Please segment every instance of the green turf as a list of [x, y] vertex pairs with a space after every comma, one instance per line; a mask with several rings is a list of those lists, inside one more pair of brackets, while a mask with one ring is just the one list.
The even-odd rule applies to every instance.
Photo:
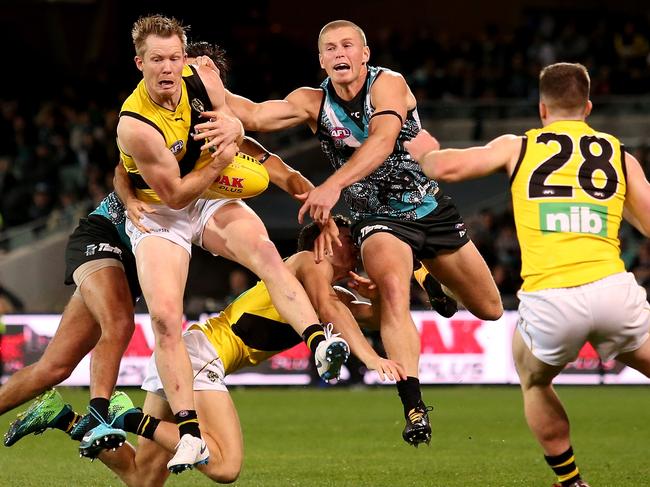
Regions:
[[[430, 447], [411, 448], [401, 441], [402, 421], [399, 402], [393, 388], [351, 390], [333, 388], [323, 389], [239, 389], [232, 392], [241, 418], [245, 441], [245, 462], [238, 486], [286, 487], [347, 486], [353, 487], [408, 486], [446, 487], [551, 486], [553, 478], [523, 420], [519, 390], [514, 387], [441, 387], [424, 389], [425, 400], [436, 408], [432, 415], [434, 437]], [[650, 390], [646, 387], [559, 387], [559, 391], [572, 419], [574, 446], [580, 468], [593, 487], [650, 486], [650, 464], [647, 460], [650, 400]], [[75, 444], [58, 431], [48, 431], [42, 436], [25, 438], [11, 448], [0, 447], [0, 486], [113, 486], [122, 484], [100, 463], [78, 458]], [[168, 486], [195, 486], [210, 485], [209, 481], [195, 471], [170, 479]], [[63, 396], [80, 410], [87, 396], [87, 389], [62, 389]], [[4, 432], [15, 414], [0, 416], [0, 429]], [[130, 390], [133, 400], [142, 403], [140, 391]]]

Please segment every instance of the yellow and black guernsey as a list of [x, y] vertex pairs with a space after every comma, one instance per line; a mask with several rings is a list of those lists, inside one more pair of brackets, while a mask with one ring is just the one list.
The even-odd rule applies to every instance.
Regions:
[[[167, 109], [155, 103], [148, 93], [143, 79], [123, 104], [120, 113], [120, 117], [132, 117], [150, 125], [158, 131], [164, 139], [167, 146], [179, 163], [181, 177], [195, 169], [203, 166], [211, 157], [210, 151], [201, 151], [202, 141], [195, 141], [190, 135], [195, 125], [200, 122], [199, 116], [202, 111], [213, 109], [208, 93], [195, 68], [189, 65], [185, 65], [182, 74], [182, 92], [180, 101], [174, 110]], [[140, 174], [136, 163], [132, 157], [119, 147], [122, 161], [130, 178], [136, 190], [137, 197], [143, 201], [151, 203], [161, 203], [160, 197], [149, 187]]]
[[582, 285], [625, 270], [621, 259], [618, 235], [626, 192], [626, 176], [623, 146], [618, 139], [608, 134], [596, 131], [582, 121], [557, 121], [543, 128], [528, 131], [523, 139], [521, 154], [511, 178], [511, 187], [514, 215], [522, 256], [523, 291], [529, 291]]
[[191, 325], [189, 329], [201, 330], [205, 334], [218, 353], [224, 365], [225, 373], [229, 374], [247, 366], [254, 366], [281, 351], [286, 350], [302, 342], [300, 335], [282, 318], [272, 303], [271, 298], [265, 284], [260, 280], [254, 287], [244, 292], [222, 312], [202, 323]]

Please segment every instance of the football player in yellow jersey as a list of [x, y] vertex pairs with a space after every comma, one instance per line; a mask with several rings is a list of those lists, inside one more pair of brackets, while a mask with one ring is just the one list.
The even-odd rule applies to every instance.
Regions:
[[586, 68], [580, 64], [556, 63], [541, 71], [539, 111], [543, 128], [530, 130], [524, 136], [504, 135], [479, 148], [438, 150], [438, 142], [424, 130], [406, 147], [429, 177], [450, 182], [480, 177], [504, 169], [510, 178], [515, 223], [522, 253], [522, 288], [518, 295], [520, 319], [513, 337], [513, 353], [523, 392], [525, 413], [529, 427], [543, 448], [546, 460], [558, 477], [558, 487], [587, 487], [576, 466], [570, 439], [568, 418], [551, 382], [577, 355], [586, 342], [591, 343], [603, 360], [616, 359], [650, 377], [650, 310], [645, 291], [625, 269], [621, 259], [618, 231], [623, 216], [646, 237], [650, 236], [650, 186], [638, 162], [614, 136], [594, 130], [585, 121], [592, 108], [589, 93], [590, 80]]
[[[302, 335], [314, 354], [334, 353], [331, 363], [340, 365], [348, 356], [347, 344], [340, 338], [326, 339], [316, 314], [302, 286], [284, 265], [261, 220], [239, 199], [210, 200], [199, 197], [232, 158], [242, 135], [241, 123], [229, 114], [222, 82], [215, 70], [208, 67], [187, 67], [185, 54], [186, 36], [183, 27], [174, 19], [155, 15], [141, 18], [134, 24], [132, 35], [136, 51], [135, 64], [143, 74], [143, 80], [123, 105], [117, 129], [118, 144], [124, 164], [139, 192], [154, 211], [145, 215], [142, 222], [151, 232], [140, 232], [130, 220], [127, 229], [136, 259], [140, 284], [151, 316], [156, 342], [156, 358], [159, 372], [180, 429], [181, 440], [178, 445], [177, 454], [169, 463], [169, 469], [180, 471], [194, 464], [208, 461], [209, 455], [201, 439], [196, 412], [193, 406], [191, 365], [181, 337], [182, 308], [192, 243], [246, 266], [265, 282], [274, 304], [295, 330]], [[205, 146], [190, 137], [194, 117], [207, 107], [223, 115], [219, 120], [226, 124], [227, 134], [220, 140], [213, 158]], [[99, 424], [84, 437], [80, 449], [89, 451], [110, 432], [105, 427], [109, 396], [105, 393], [92, 399], [93, 417]], [[328, 379], [328, 365], [322, 356], [319, 372]]]

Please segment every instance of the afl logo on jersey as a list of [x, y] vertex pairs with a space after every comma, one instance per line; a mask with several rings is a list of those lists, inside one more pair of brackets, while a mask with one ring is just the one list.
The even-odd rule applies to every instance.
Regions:
[[184, 143], [182, 140], [178, 140], [172, 144], [170, 148], [170, 151], [175, 155], [177, 155], [183, 149]]
[[332, 138], [337, 140], [344, 139], [350, 136], [351, 134], [350, 130], [344, 127], [335, 127], [330, 131], [330, 135]]
[[204, 112], [205, 110], [204, 106], [201, 100], [197, 98], [193, 98], [191, 101], [191, 105], [194, 110], [198, 112]]

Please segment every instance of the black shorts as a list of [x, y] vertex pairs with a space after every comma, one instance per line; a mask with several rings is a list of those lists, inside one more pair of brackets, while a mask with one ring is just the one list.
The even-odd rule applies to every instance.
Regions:
[[388, 232], [408, 244], [412, 249], [415, 257], [420, 260], [434, 258], [442, 251], [452, 251], [462, 247], [469, 241], [465, 224], [450, 197], [442, 194], [440, 190], [436, 196], [438, 204], [435, 210], [420, 219], [411, 221], [387, 217], [374, 217], [362, 220], [354, 224], [352, 229], [353, 237], [359, 247], [370, 236], [379, 232]]
[[141, 294], [137, 273], [135, 258], [130, 247], [122, 241], [116, 228], [109, 220], [99, 215], [89, 215], [88, 218], [82, 218], [78, 225], [69, 238], [65, 253], [66, 263], [65, 284], [74, 284], [73, 274], [77, 268], [83, 264], [94, 260], [108, 258], [118, 260], [122, 262], [134, 302]]

